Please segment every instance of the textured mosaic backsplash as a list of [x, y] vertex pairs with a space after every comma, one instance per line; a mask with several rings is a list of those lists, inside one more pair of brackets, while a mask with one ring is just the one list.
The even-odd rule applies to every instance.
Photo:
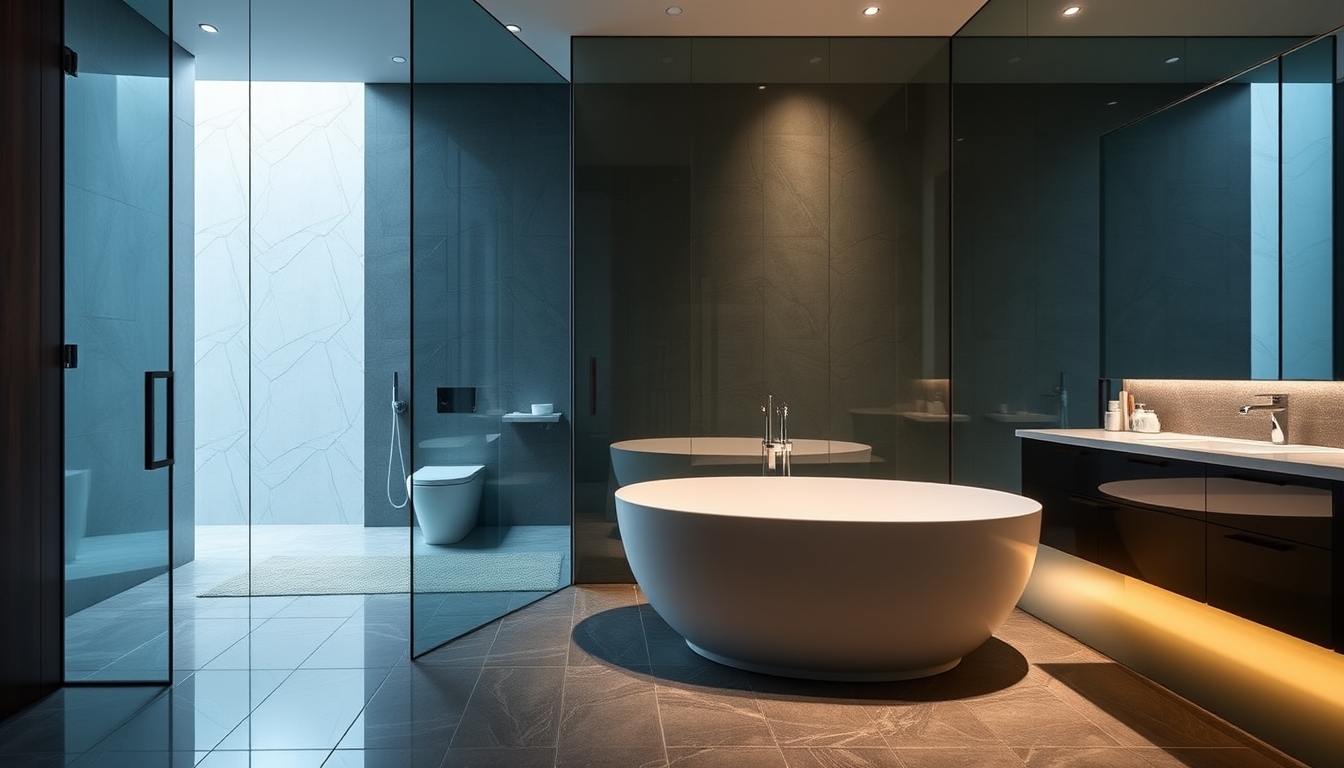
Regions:
[[1262, 411], [1242, 416], [1237, 411], [1241, 405], [1268, 402], [1257, 395], [1284, 394], [1289, 395], [1288, 442], [1344, 448], [1344, 382], [1268, 381], [1206, 381], [1125, 379], [1125, 388], [1135, 394], [1136, 402], [1145, 403], [1159, 415], [1163, 431], [1242, 439], [1269, 440], [1269, 415]]

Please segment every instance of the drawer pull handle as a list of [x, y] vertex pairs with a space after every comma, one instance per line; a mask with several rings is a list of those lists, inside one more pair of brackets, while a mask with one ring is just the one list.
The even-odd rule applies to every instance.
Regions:
[[1295, 547], [1289, 544], [1242, 533], [1226, 534], [1224, 537], [1231, 540], [1279, 552], [1287, 552], [1293, 550]]
[[1089, 449], [1068, 446], [1064, 446], [1056, 444], [1052, 444], [1048, 446], [1051, 452], [1073, 456], [1082, 456], [1089, 455], [1093, 452]]
[[1168, 462], [1164, 460], [1131, 457], [1127, 457], [1126, 461], [1130, 463], [1164, 468], [1168, 466]]
[[1111, 510], [1118, 509], [1117, 505], [1110, 504], [1102, 501], [1076, 496], [1070, 496], [1068, 501], [1086, 506], [1102, 509], [1106, 509]]
[[1275, 480], [1258, 477], [1237, 473], [1227, 474], [1228, 479], [1234, 479], [1246, 482], [1277, 486], [1287, 486], [1293, 484], [1288, 481], [1280, 480]]

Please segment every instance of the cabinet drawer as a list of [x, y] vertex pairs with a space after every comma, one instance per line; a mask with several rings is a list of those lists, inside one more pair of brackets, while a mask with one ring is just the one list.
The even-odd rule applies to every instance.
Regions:
[[1024, 483], [1065, 490], [1086, 495], [1096, 495], [1098, 451], [1087, 448], [1025, 438], [1022, 442], [1022, 475]]
[[1205, 523], [1201, 520], [1149, 509], [1120, 504], [1098, 506], [1096, 538], [1098, 564], [1198, 601], [1204, 601], [1206, 597]]
[[1177, 515], [1203, 520], [1205, 516], [1205, 466], [1199, 463], [1117, 452], [1106, 452], [1101, 455], [1098, 473], [1099, 482], [1098, 491], [1101, 496], [1119, 501], [1125, 504], [1155, 509]]
[[1065, 490], [1030, 484], [1024, 481], [1021, 494], [1042, 504], [1042, 515], [1040, 543], [1090, 561], [1096, 561], [1096, 522], [1099, 508], [1103, 502], [1076, 496]]
[[1332, 647], [1331, 582], [1331, 554], [1329, 550], [1210, 523], [1207, 528], [1208, 584], [1208, 604], [1326, 647]]
[[1206, 483], [1208, 519], [1212, 522], [1245, 531], [1328, 549], [1333, 548], [1333, 496], [1329, 482], [1275, 473], [1251, 471], [1210, 465]]

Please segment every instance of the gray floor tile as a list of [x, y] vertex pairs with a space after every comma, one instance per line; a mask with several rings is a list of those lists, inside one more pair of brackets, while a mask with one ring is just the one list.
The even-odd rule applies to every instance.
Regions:
[[453, 748], [480, 747], [554, 747], [558, 735], [561, 697], [557, 695], [563, 684], [565, 669], [561, 667], [486, 667], [482, 671], [452, 743]]
[[928, 749], [912, 748], [895, 749], [905, 768], [1022, 768], [1023, 762], [1014, 751], [1006, 747], [975, 747], [973, 748], [932, 748]]
[[557, 768], [663, 768], [667, 765], [666, 750], [659, 744], [639, 746], [617, 747], [594, 746], [590, 747], [570, 748], [561, 747], [557, 751], [556, 764]]
[[890, 747], [964, 747], [978, 745], [998, 747], [1004, 744], [974, 713], [970, 707], [963, 702], [921, 702], [890, 706], [877, 706], [871, 712], [878, 725], [878, 729]]
[[658, 703], [653, 683], [648, 676], [600, 666], [587, 665], [570, 667], [566, 670], [558, 745], [561, 750], [598, 745], [606, 747], [634, 747], [660, 743], [663, 737], [660, 726]]
[[779, 748], [752, 747], [708, 747], [704, 748], [668, 748], [668, 766], [678, 768], [788, 768], [783, 754]]
[[1139, 764], [1147, 768], [1281, 768], [1285, 766], [1301, 768], [1301, 764], [1283, 755], [1271, 756], [1250, 748], [1176, 748], [1160, 749], [1130, 748], [1131, 753], [1145, 761]]
[[[650, 667], [650, 658], [638, 608], [631, 604], [597, 612], [576, 621], [572, 630], [572, 639], [568, 659], [569, 665], [584, 665], [588, 664], [613, 665], [645, 670]], [[580, 609], [576, 605], [576, 618]]]
[[527, 610], [505, 617], [501, 622], [493, 644], [485, 661], [486, 665], [501, 666], [562, 666], [566, 664], [569, 652], [572, 623], [570, 615], [566, 613], [546, 613], [534, 614]]
[[434, 668], [408, 664], [394, 668], [338, 744], [337, 749], [410, 749], [416, 752], [436, 751], [440, 756], [448, 749], [481, 674], [478, 667], [456, 667]]
[[337, 749], [328, 758], [321, 768], [437, 768], [444, 762], [444, 751], [403, 749], [371, 749], [359, 750]]
[[1115, 663], [1052, 663], [1041, 665], [1041, 669], [1064, 685], [1050, 688], [1053, 694], [1067, 703], [1122, 744], [1130, 746], [1189, 747], [1242, 747], [1247, 745], [1231, 729], [1169, 693]]
[[857, 704], [812, 700], [785, 700], [773, 696], [758, 699], [759, 707], [767, 720], [779, 746], [784, 747], [852, 747], [885, 748], [887, 745], [869, 709]]
[[750, 688], [740, 676], [700, 674], [707, 684], [692, 684], [685, 682], [666, 684], [659, 679], [656, 691], [666, 745], [684, 747], [736, 746], [776, 746], [774, 735]]
[[782, 751], [789, 768], [903, 768], [899, 758], [891, 749], [866, 748], [847, 749], [843, 748], [786, 748]]
[[1039, 687], [1026, 687], [1012, 690], [996, 696], [973, 702], [969, 705], [976, 716], [1007, 745], [1028, 747], [1043, 746], [1071, 746], [1075, 747], [1120, 746], [1118, 742], [1047, 690]]
[[523, 747], [496, 747], [492, 748], [455, 748], [448, 751], [442, 763], [443, 768], [550, 768], [556, 764], [556, 750], [552, 747]]

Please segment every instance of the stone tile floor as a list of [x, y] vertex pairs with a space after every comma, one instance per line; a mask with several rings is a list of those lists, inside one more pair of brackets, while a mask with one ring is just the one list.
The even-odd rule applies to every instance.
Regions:
[[[409, 613], [406, 595], [242, 599], [245, 637], [217, 653], [201, 653], [178, 667], [172, 688], [68, 688], [0, 725], [0, 766], [137, 766], [373, 768], [415, 766], [730, 766], [734, 768], [838, 766], [942, 767], [1057, 766], [1176, 768], [1285, 766], [1299, 764], [1024, 613], [1016, 612], [993, 638], [952, 671], [920, 681], [859, 684], [807, 682], [746, 673], [695, 656], [630, 585], [569, 587], [413, 661], [407, 656]], [[198, 625], [196, 645], [215, 631]]]

